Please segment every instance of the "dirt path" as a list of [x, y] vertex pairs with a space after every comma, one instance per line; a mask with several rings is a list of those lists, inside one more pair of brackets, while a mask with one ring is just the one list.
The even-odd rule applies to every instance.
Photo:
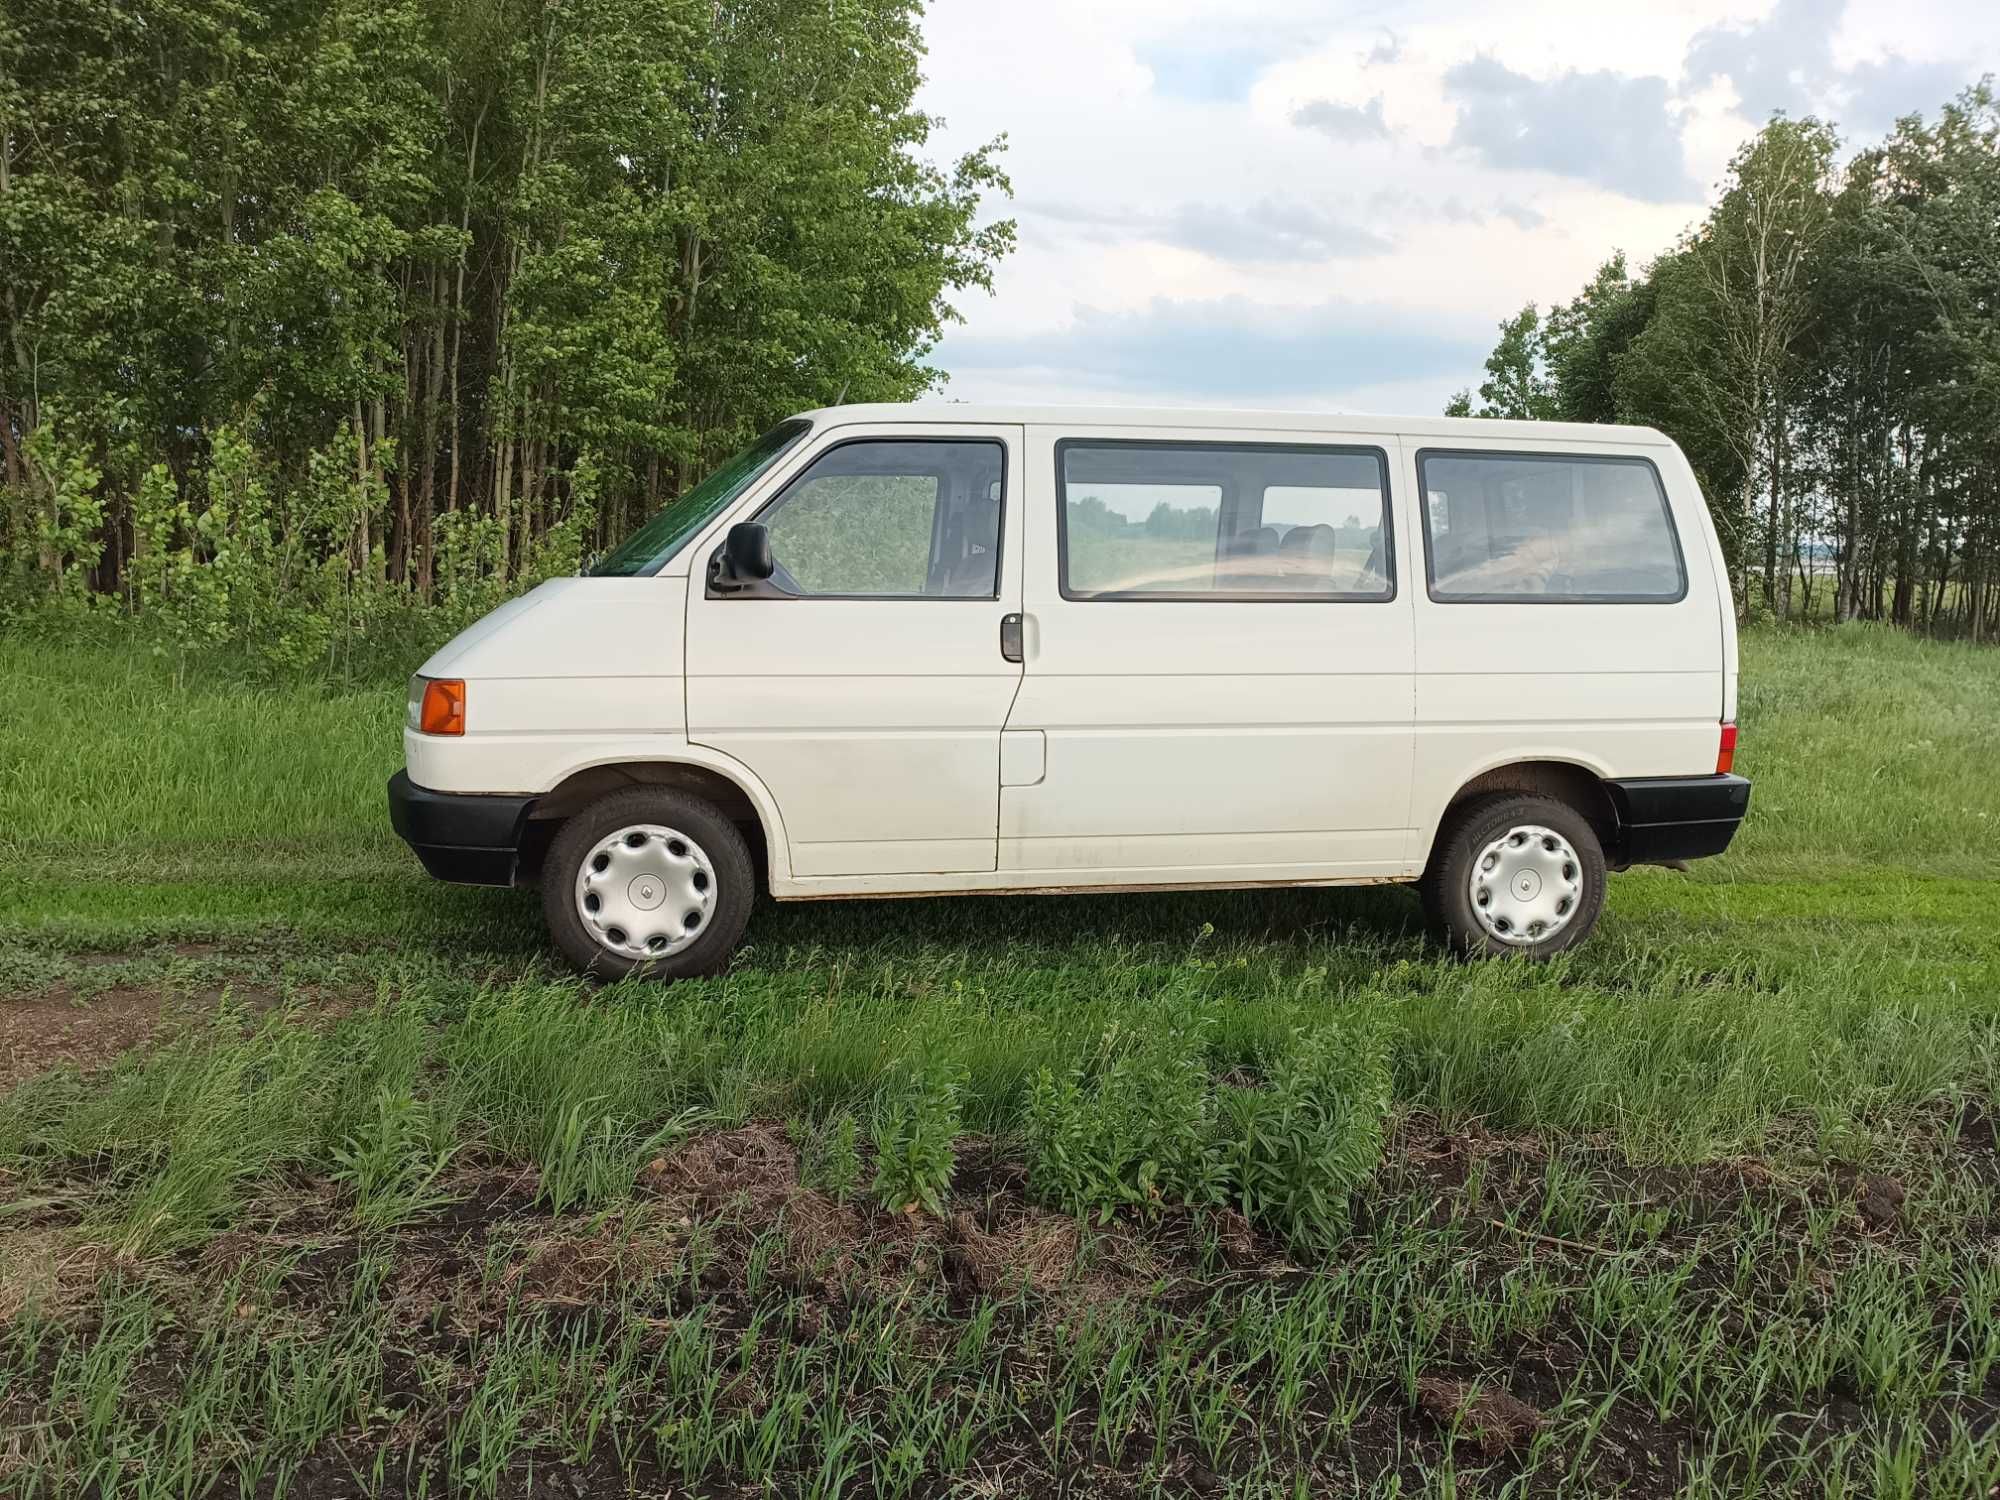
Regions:
[[[259, 1014], [282, 1003], [275, 990], [239, 983], [188, 988], [135, 984], [80, 994], [66, 982], [37, 993], [0, 995], [0, 1094], [33, 1077], [67, 1064], [87, 1072], [108, 1065], [120, 1056], [213, 1013], [224, 997]], [[316, 999], [314, 1009], [322, 1017], [343, 1014], [350, 1008], [341, 997]]]
[[0, 1093], [27, 1079], [66, 1063], [86, 1070], [103, 1066], [154, 1036], [170, 1012], [184, 1010], [187, 1000], [152, 989], [119, 989], [80, 998], [63, 985], [39, 995], [0, 999]]

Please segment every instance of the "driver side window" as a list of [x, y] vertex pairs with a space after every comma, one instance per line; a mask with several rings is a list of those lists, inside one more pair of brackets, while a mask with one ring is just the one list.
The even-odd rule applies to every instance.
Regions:
[[844, 443], [826, 452], [776, 498], [758, 518], [767, 527], [780, 584], [806, 597], [997, 597], [1001, 498], [1004, 486], [1004, 451], [997, 441], [961, 439], [867, 439]]

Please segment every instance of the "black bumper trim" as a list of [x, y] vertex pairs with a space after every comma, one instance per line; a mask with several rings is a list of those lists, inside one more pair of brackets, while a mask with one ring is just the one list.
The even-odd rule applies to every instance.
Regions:
[[1639, 864], [1691, 859], [1720, 854], [1726, 849], [1747, 812], [1751, 786], [1748, 778], [1727, 774], [1686, 777], [1633, 778], [1606, 782], [1618, 815], [1620, 855], [1625, 863]]
[[410, 846], [426, 870], [436, 878], [456, 883], [505, 886], [514, 885], [522, 825], [537, 799], [533, 797], [443, 793], [415, 785], [404, 770], [391, 777], [387, 790], [391, 825]]

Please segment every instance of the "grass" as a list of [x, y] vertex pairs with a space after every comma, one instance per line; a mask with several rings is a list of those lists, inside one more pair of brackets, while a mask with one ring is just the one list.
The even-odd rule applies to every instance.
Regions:
[[765, 906], [729, 976], [680, 986], [580, 990], [548, 958], [532, 896], [429, 883], [386, 828], [381, 785], [396, 763], [401, 694], [184, 688], [144, 656], [0, 648], [0, 1380], [0, 1493], [125, 1495], [769, 1492], [788, 1495], [1097, 1494], [1984, 1494], [2000, 1477], [2000, 1297], [1992, 1104], [2000, 1071], [2000, 882], [1993, 881], [2000, 654], [1851, 629], [1746, 638], [1741, 767], [1757, 781], [1751, 822], [1723, 860], [1617, 877], [1600, 934], [1552, 966], [1451, 964], [1422, 941], [1408, 892], [1376, 890]]

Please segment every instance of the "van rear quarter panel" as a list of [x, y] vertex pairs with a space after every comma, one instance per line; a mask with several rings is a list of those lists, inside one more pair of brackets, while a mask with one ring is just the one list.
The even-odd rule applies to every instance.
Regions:
[[[1422, 555], [1416, 560], [1413, 820], [1421, 831], [1417, 851], [1420, 863], [1457, 791], [1482, 773], [1520, 761], [1547, 760], [1577, 764], [1604, 778], [1700, 774], [1713, 771], [1724, 695], [1725, 640], [1712, 530], [1691, 470], [1671, 444], [1552, 442], [1534, 445], [1541, 451], [1646, 458], [1656, 466], [1668, 498], [1687, 576], [1686, 597], [1673, 603], [1443, 602], [1431, 597]], [[1416, 455], [1426, 449], [1523, 451], [1521, 441], [1404, 439], [1402, 466], [1410, 535], [1427, 547]]]

